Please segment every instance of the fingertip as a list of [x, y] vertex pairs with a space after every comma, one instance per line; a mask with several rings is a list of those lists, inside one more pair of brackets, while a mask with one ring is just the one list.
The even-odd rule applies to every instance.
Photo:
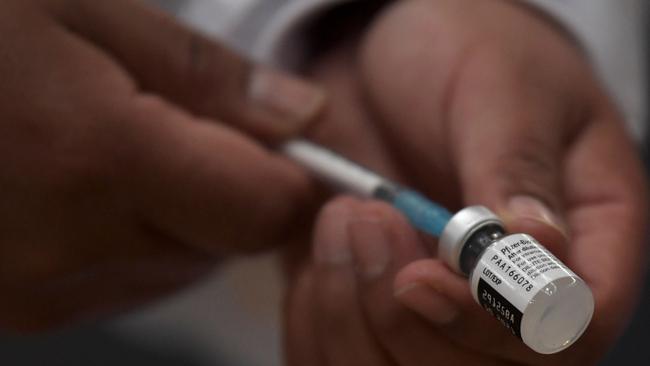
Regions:
[[375, 200], [369, 200], [364, 202], [359, 206], [355, 217], [361, 220], [369, 220], [380, 221], [390, 235], [393, 242], [393, 246], [400, 244], [404, 244], [408, 245], [416, 243], [420, 247], [424, 247], [421, 239], [416, 230], [402, 213], [386, 202]]
[[326, 92], [318, 86], [308, 81], [265, 66], [256, 66], [251, 68], [247, 96], [248, 102], [241, 105], [244, 110], [241, 115], [249, 117], [250, 126], [243, 126], [249, 128], [252, 133], [263, 138], [268, 141], [275, 142], [300, 134], [317, 118], [324, 109], [327, 99]]
[[567, 225], [561, 215], [553, 210], [540, 199], [527, 195], [517, 195], [510, 198], [507, 203], [506, 207], [499, 210], [501, 215], [507, 223], [513, 223], [525, 220], [537, 222], [545, 225], [554, 229], [564, 236], [568, 238], [568, 233]]
[[384, 202], [372, 200], [374, 201], [368, 201], [361, 206], [359, 212], [359, 217], [380, 222], [386, 235], [388, 250], [391, 258], [392, 266], [396, 270], [400, 269], [404, 266], [416, 260], [429, 257], [430, 253], [428, 242], [423, 241], [421, 237], [416, 230], [409, 222], [403, 214], [393, 207]]
[[519, 218], [506, 221], [506, 226], [511, 233], [524, 233], [533, 237], [556, 256], [561, 259], [566, 259], [570, 240], [568, 234], [555, 226], [551, 226], [546, 223], [534, 219], [524, 218]]
[[319, 220], [326, 220], [337, 215], [342, 212], [350, 212], [356, 207], [360, 204], [360, 200], [352, 196], [342, 195], [343, 196], [338, 196], [325, 203], [325, 205], [323, 206], [319, 215]]
[[359, 217], [371, 219], [379, 219], [386, 222], [394, 222], [400, 224], [406, 222], [403, 216], [394, 208], [389, 204], [385, 202], [377, 200], [369, 200], [363, 202], [359, 207], [359, 211], [358, 213]]
[[509, 232], [514, 233], [522, 233], [529, 234], [557, 256], [561, 258], [565, 257], [567, 251], [569, 240], [569, 232], [568, 227], [561, 215], [555, 212], [540, 200], [531, 196], [523, 195], [519, 195], [510, 198], [505, 208], [499, 210], [499, 215], [503, 220]]

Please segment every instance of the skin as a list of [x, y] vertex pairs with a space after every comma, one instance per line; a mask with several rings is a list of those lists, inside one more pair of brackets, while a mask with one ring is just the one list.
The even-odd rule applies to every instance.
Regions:
[[[286, 79], [271, 97], [280, 108], [272, 109], [268, 100], [251, 99], [247, 83], [265, 74], [270, 83], [269, 70], [261, 71], [225, 47], [192, 32], [138, 1], [48, 0], [37, 1], [9, 0], [0, 3], [0, 74], [3, 80], [0, 86], [0, 282], [0, 328], [29, 332], [127, 309], [176, 289], [208, 271], [221, 257], [281, 244], [305, 231], [288, 225], [302, 218], [312, 202], [310, 181], [300, 169], [269, 151], [265, 145], [296, 135], [317, 113], [317, 100], [301, 100], [297, 93], [289, 96], [309, 108], [289, 113], [281, 108], [290, 102], [276, 99], [287, 86]], [[269, 98], [258, 83], [256, 98]], [[289, 91], [307, 87], [293, 84]]]
[[[531, 10], [511, 1], [414, 0], [395, 3], [376, 19], [359, 39], [341, 45], [315, 63], [311, 74], [332, 90], [331, 122], [322, 126], [345, 125], [347, 141], [357, 141], [353, 148], [344, 142], [331, 143], [342, 152], [416, 188], [452, 208], [475, 204], [485, 205], [502, 215], [510, 231], [531, 233], [586, 281], [593, 291], [596, 307], [592, 324], [580, 340], [568, 350], [549, 357], [536, 354], [508, 333], [473, 302], [466, 279], [455, 274], [437, 258], [430, 258], [436, 249], [417, 236], [400, 215], [385, 205], [346, 199], [336, 201], [323, 209], [314, 234], [312, 253], [294, 264], [293, 280], [287, 295], [287, 352], [289, 365], [420, 365], [426, 362], [471, 364], [595, 364], [622, 331], [636, 303], [644, 266], [647, 214], [647, 184], [635, 150], [624, 129], [622, 119], [596, 79], [583, 54], [558, 26]], [[389, 263], [377, 275], [364, 270], [364, 249], [378, 243], [377, 232], [388, 238]], [[401, 292], [409, 286], [418, 286], [427, 302], [410, 300]], [[314, 131], [315, 137], [327, 142], [335, 127], [321, 127], [325, 132]], [[358, 128], [372, 133], [354, 135]], [[447, 314], [444, 320], [431, 314]]]
[[[247, 83], [253, 67], [222, 46], [212, 43], [134, 1], [6, 0], [0, 6], [0, 72], [1, 76], [0, 129], [0, 227], [0, 325], [3, 329], [36, 330], [104, 315], [162, 295], [197, 277], [224, 256], [283, 243], [304, 233], [314, 205], [314, 185], [302, 171], [264, 147], [301, 132], [318, 108], [291, 121], [251, 106]], [[391, 6], [364, 37], [333, 49], [313, 66], [312, 75], [334, 91], [328, 115], [309, 129], [309, 136], [391, 177], [414, 186], [452, 208], [480, 202], [500, 212], [512, 227], [549, 240], [549, 246], [591, 284], [597, 299], [597, 316], [582, 345], [561, 356], [560, 361], [592, 361], [614, 338], [630, 312], [640, 276], [645, 199], [641, 174], [618, 117], [574, 47], [555, 28], [508, 2], [410, 1]], [[477, 363], [540, 363], [540, 359], [509, 338], [470, 302], [466, 284], [435, 260], [398, 215], [384, 206], [365, 208], [354, 201], [354, 217], [366, 217], [399, 238], [390, 269], [378, 281], [363, 280], [376, 290], [351, 286], [341, 292], [340, 283], [355, 284], [355, 271], [332, 277], [326, 264], [315, 280], [310, 275], [316, 262], [301, 260], [299, 281], [289, 296], [289, 355], [293, 364], [341, 364], [358, 356], [357, 365], [418, 364], [433, 357]], [[396, 288], [413, 281], [437, 287], [463, 314], [463, 323], [446, 323], [444, 333], [392, 295]], [[508, 216], [507, 200], [514, 195], [533, 196], [544, 202], [563, 223], [551, 226], [537, 217]], [[316, 241], [322, 246], [346, 244], [340, 236], [327, 239], [327, 214], [323, 214]], [[493, 329], [492, 343], [452, 335], [474, 335], [476, 329]], [[603, 275], [615, 272], [631, 281], [623, 288]], [[528, 42], [518, 43], [511, 28], [527, 30]], [[319, 342], [347, 334], [346, 344]], [[546, 66], [528, 74], [530, 60]], [[500, 350], [499, 358], [477, 344]], [[364, 223], [351, 230], [367, 231]], [[485, 24], [486, 19], [504, 20]]]

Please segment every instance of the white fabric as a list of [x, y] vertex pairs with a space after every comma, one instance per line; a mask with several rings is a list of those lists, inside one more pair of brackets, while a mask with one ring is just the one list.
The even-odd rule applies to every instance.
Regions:
[[[593, 66], [624, 115], [632, 135], [640, 139], [646, 124], [646, 77], [644, 31], [644, 6], [642, 0], [523, 0], [546, 11], [566, 26], [582, 44], [593, 62]], [[299, 33], [302, 24], [327, 7], [358, 0], [294, 0], [287, 5], [267, 28], [256, 48], [256, 55], [261, 59], [271, 63], [292, 67], [299, 63], [301, 44], [304, 40]]]
[[253, 6], [257, 4], [258, 0], [193, 0], [188, 2], [180, 15], [204, 31], [211, 34], [222, 34], [227, 33], [238, 26], [244, 19], [245, 15], [250, 12]]
[[[276, 10], [281, 8], [288, 0], [145, 0], [175, 15], [179, 20], [208, 35], [218, 38], [246, 55], [252, 56], [253, 40], [258, 37], [266, 22], [270, 21]], [[271, 14], [262, 14], [262, 19], [255, 19], [254, 14], [258, 8], [263, 10], [270, 9]]]
[[[521, 0], [529, 3], [546, 11], [566, 26], [582, 44], [593, 62], [593, 66], [624, 115], [632, 135], [641, 137], [645, 128], [647, 116], [646, 95], [646, 73], [644, 31], [644, 0]], [[180, 18], [209, 34], [219, 36], [248, 54], [252, 54], [259, 60], [290, 68], [298, 65], [302, 57], [306, 39], [300, 31], [303, 26], [326, 9], [340, 4], [360, 0], [149, 0], [174, 8]], [[255, 28], [256, 35], [237, 39], [235, 31], [242, 28]], [[266, 12], [265, 16], [254, 18], [254, 23], [269, 23], [265, 24], [250, 24], [250, 14], [262, 6]], [[253, 49], [250, 41], [254, 38], [258, 39]]]
[[346, 3], [359, 0], [294, 0], [286, 4], [273, 19], [255, 44], [254, 53], [257, 59], [279, 66], [291, 68], [298, 66], [301, 60], [301, 52], [305, 47], [304, 43], [307, 39], [301, 32], [301, 28], [311, 20], [328, 9]]
[[243, 19], [253, 6], [260, 2], [260, 0], [148, 0], [148, 1], [173, 13], [180, 19], [190, 24], [206, 33], [213, 35], [226, 36], [235, 28], [242, 23]]
[[645, 24], [646, 18], [644, 0], [526, 0], [545, 10], [563, 23], [581, 41], [592, 60], [595, 68], [625, 116], [633, 136], [640, 138], [647, 127], [647, 111], [646, 100], [647, 84], [646, 73]]

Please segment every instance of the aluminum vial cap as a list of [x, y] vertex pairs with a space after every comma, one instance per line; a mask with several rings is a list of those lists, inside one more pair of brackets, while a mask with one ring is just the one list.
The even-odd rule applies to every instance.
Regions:
[[483, 227], [490, 225], [499, 225], [503, 227], [504, 225], [501, 219], [497, 217], [494, 213], [484, 206], [471, 206], [463, 209], [454, 215], [445, 227], [440, 237], [438, 249], [438, 257], [445, 261], [449, 267], [459, 274], [468, 275], [461, 270], [460, 261], [461, 253], [466, 242], [476, 231]]

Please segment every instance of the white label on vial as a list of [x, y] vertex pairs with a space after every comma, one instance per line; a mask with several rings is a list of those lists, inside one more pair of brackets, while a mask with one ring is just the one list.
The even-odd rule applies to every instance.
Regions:
[[477, 265], [472, 274], [472, 292], [476, 301], [516, 335], [521, 338], [521, 319], [526, 308], [534, 296], [551, 282], [564, 277], [572, 277], [577, 276], [531, 236], [523, 234], [514, 234], [501, 239], [487, 248], [479, 260]]

